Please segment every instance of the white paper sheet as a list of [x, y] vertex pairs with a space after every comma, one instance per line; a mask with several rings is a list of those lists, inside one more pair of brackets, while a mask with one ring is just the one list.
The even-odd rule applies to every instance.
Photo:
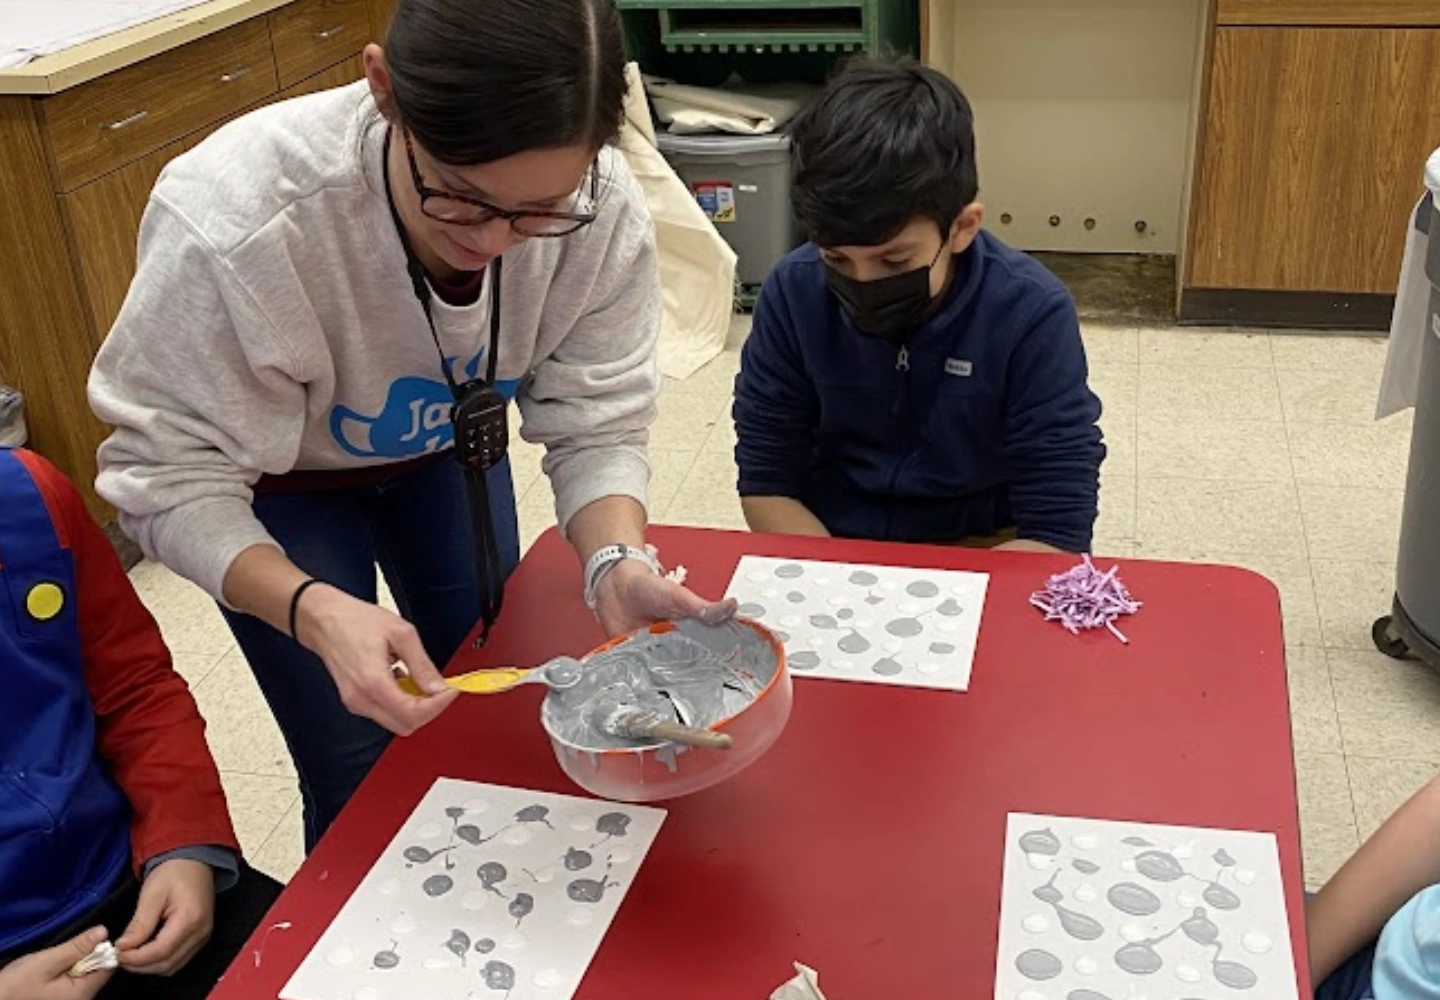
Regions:
[[441, 778], [437, 780], [280, 994], [284, 1000], [563, 1000], [572, 997], [664, 820], [663, 810]]
[[785, 641], [788, 665], [793, 675], [964, 691], [968, 686], [989, 575], [977, 573], [745, 556], [741, 561], [725, 595], [741, 601], [740, 615], [761, 621]]
[[208, 1], [204, 0], [3, 0], [0, 4], [0, 69], [11, 68], [82, 43]]
[[1162, 1000], [1231, 997], [1240, 1000], [1299, 1000], [1276, 839], [1270, 834], [1013, 813], [1008, 816], [995, 1000]]

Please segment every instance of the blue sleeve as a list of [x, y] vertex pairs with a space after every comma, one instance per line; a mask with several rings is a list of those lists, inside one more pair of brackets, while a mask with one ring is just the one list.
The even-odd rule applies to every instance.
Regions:
[[170, 860], [193, 860], [207, 865], [214, 870], [216, 892], [224, 892], [238, 882], [239, 871], [238, 858], [233, 850], [215, 845], [196, 845], [167, 851], [147, 860], [143, 868], [143, 877], [148, 878], [152, 871], [160, 865]]
[[1099, 470], [1106, 453], [1099, 427], [1100, 402], [1087, 385], [1088, 370], [1075, 307], [1067, 294], [1050, 299], [1023, 335], [1011, 359], [1008, 375], [1004, 453], [1010, 486], [1010, 500], [1019, 538], [1046, 543], [1071, 552], [1088, 552], [1098, 510]]
[[737, 378], [733, 411], [737, 437], [736, 453], [740, 496], [779, 496], [800, 498], [811, 462], [814, 436], [818, 421], [818, 403], [814, 387], [806, 372], [797, 337], [777, 270], [768, 278], [757, 303], [750, 336], [742, 352], [740, 373]]

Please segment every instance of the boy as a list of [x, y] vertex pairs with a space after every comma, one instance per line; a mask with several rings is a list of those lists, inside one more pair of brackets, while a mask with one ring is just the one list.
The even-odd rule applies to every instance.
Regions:
[[1318, 1000], [1429, 1000], [1440, 995], [1440, 780], [1438, 776], [1400, 808], [1358, 851], [1307, 906], [1307, 928], [1312, 977]]
[[1105, 453], [1097, 427], [1101, 404], [1087, 387], [1087, 369], [1074, 306], [1062, 284], [1037, 263], [982, 230], [971, 108], [959, 88], [938, 72], [909, 63], [862, 62], [845, 69], [792, 124], [793, 206], [811, 241], [779, 263], [762, 290], [736, 385], [735, 413], [740, 494], [748, 525], [755, 531], [921, 542], [980, 544], [1033, 551], [1088, 551], [1097, 509], [1098, 472]]
[[[179, 1000], [205, 997], [281, 890], [279, 885], [241, 862], [216, 768], [204, 740], [204, 724], [183, 680], [175, 673], [157, 626], [138, 598], [108, 542], [86, 512], [78, 493], [52, 465], [30, 452], [0, 448], [0, 653], [4, 690], [0, 698], [0, 970], [0, 998], [7, 1000], [156, 997]], [[107, 939], [118, 949], [119, 969], [71, 978], [71, 966]]]

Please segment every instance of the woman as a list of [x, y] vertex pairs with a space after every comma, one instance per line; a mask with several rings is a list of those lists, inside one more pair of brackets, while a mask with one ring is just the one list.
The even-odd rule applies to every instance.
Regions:
[[[652, 231], [638, 187], [608, 143], [619, 130], [624, 90], [622, 29], [610, 0], [400, 0], [384, 47], [367, 47], [363, 83], [259, 110], [224, 129], [166, 168], [142, 222], [138, 274], [90, 377], [91, 405], [116, 430], [101, 448], [98, 487], [144, 550], [215, 596], [285, 734], [300, 776], [308, 846], [313, 846], [394, 733], [408, 734], [438, 715], [454, 697], [437, 673], [484, 610], [493, 615], [496, 591], [519, 557], [509, 464], [493, 464], [509, 435], [494, 420], [492, 385], [518, 402], [526, 440], [545, 443], [559, 521], [586, 567], [586, 595], [611, 635], [662, 617], [726, 613], [659, 575], [644, 550], [647, 435], [658, 387], [655, 351], [660, 311]], [[453, 458], [452, 398], [479, 423], [463, 466]], [[405, 618], [375, 606], [377, 561]], [[407, 697], [391, 678], [401, 660], [426, 697]]]

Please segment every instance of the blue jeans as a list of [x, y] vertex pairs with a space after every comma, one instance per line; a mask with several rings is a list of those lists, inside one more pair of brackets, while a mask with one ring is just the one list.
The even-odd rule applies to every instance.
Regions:
[[[295, 564], [309, 574], [367, 602], [377, 600], [376, 565], [381, 569], [401, 614], [415, 626], [430, 658], [442, 669], [475, 624], [480, 610], [473, 531], [463, 473], [456, 461], [445, 458], [376, 485], [337, 491], [256, 494], [254, 513]], [[321, 660], [285, 634], [254, 617], [221, 608], [285, 737], [298, 773], [304, 812], [306, 851], [312, 849], [384, 750], [391, 735], [376, 723], [348, 712]], [[509, 461], [491, 470], [488, 481], [491, 514], [506, 578], [519, 561], [518, 527]]]
[[1372, 943], [1364, 948], [1318, 985], [1314, 993], [1315, 1000], [1373, 1000], [1372, 977], [1376, 944]]

